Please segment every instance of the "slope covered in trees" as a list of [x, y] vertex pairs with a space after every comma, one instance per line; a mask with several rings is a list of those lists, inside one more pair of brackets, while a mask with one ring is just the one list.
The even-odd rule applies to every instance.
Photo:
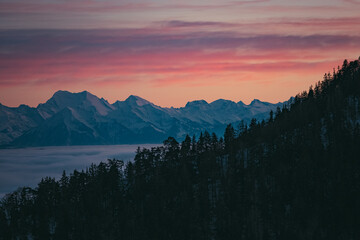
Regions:
[[35, 189], [23, 188], [4, 197], [0, 207], [0, 239], [113, 239], [360, 239], [360, 229], [360, 61], [346, 62], [334, 74], [325, 74], [324, 80], [294, 98], [292, 103], [271, 113], [268, 121], [257, 122], [254, 118], [249, 125], [241, 124], [234, 129], [231, 125], [227, 126], [223, 139], [204, 131], [198, 139], [188, 137], [180, 144], [173, 138], [168, 138], [161, 147], [138, 150], [134, 161], [124, 165], [123, 161], [113, 160], [93, 166], [81, 172], [75, 171], [57, 181], [51, 178], [44, 178]]

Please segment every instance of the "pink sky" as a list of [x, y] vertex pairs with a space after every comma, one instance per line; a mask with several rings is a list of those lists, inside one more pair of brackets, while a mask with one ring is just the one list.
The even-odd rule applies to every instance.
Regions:
[[111, 102], [125, 99], [131, 94], [140, 96], [158, 105], [180, 107], [192, 100], [203, 99], [209, 102], [221, 98], [248, 103], [255, 98], [271, 102], [284, 101], [322, 79], [323, 74], [342, 64], [343, 59], [356, 60], [360, 55], [360, 1], [354, 0], [305, 1], [263, 0], [223, 1], [206, 0], [192, 1], [160, 1], [140, 0], [126, 1], [104, 0], [79, 0], [71, 1], [49, 0], [0, 0], [0, 103], [9, 106], [24, 104], [35, 106], [51, 97], [56, 90], [65, 90], [76, 92], [86, 90]]

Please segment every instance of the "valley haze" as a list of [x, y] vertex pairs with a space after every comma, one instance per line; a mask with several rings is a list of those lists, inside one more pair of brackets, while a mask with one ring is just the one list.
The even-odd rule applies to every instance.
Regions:
[[66, 170], [66, 173], [70, 173], [76, 170], [80, 171], [87, 168], [92, 164], [97, 164], [108, 159], [120, 159], [125, 162], [132, 161], [138, 147], [147, 148], [158, 146], [153, 144], [145, 144], [140, 146], [136, 145], [119, 145], [85, 146], [62, 146], [40, 147], [33, 147], [18, 149], [0, 149], [0, 197], [2, 197], [7, 193], [14, 191], [19, 187], [35, 187], [42, 178], [48, 176], [58, 179], [61, 177], [62, 171]]

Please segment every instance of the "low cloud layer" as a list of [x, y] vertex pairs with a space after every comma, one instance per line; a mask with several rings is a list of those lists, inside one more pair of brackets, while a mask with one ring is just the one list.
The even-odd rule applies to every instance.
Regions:
[[[0, 197], [4, 196], [5, 194], [15, 190], [19, 187], [27, 186], [36, 187], [43, 177], [49, 176], [58, 179], [61, 175], [64, 169], [67, 174], [71, 173], [76, 169], [79, 171], [84, 170], [93, 163], [97, 164], [108, 159], [118, 159], [126, 162], [134, 159], [137, 145], [113, 145], [111, 146], [75, 146], [53, 147], [44, 147], [17, 149], [0, 149]], [[142, 147], [150, 148], [156, 145], [143, 145]]]

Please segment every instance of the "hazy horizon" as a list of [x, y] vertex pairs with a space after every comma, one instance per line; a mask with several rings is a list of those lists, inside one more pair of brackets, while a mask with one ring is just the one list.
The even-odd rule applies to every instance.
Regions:
[[139, 96], [163, 107], [180, 107], [193, 100], [203, 99], [209, 102], [220, 98], [249, 103], [253, 98], [268, 102], [281, 102], [322, 80], [323, 74], [342, 64], [344, 59], [353, 60], [358, 58], [360, 51], [360, 29], [359, 20], [360, 2], [354, 0], [306, 1], [296, 2], [280, 0], [230, 1], [157, 1], [142, 0], [134, 1], [94, 0], [90, 1], [82, 0], [67, 2], [55, 0], [35, 0], [30, 2], [23, 0], [0, 0], [0, 102], [7, 106], [17, 106], [22, 103], [32, 106], [48, 100], [57, 89], [64, 89], [74, 92], [86, 90], [111, 102], [124, 99], [131, 94]]
[[10, 149], [0, 149], [0, 198], [6, 194], [16, 190], [19, 187], [35, 187], [39, 183], [41, 179], [48, 176], [59, 180], [64, 169], [68, 175], [73, 172], [75, 169], [79, 171], [84, 170], [92, 164], [97, 164], [114, 158], [125, 162], [132, 160], [135, 155], [135, 152], [138, 146], [148, 148], [158, 145], [156, 144], [125, 144], [123, 145], [112, 145], [66, 146], [33, 147]]
[[[8, 107], [18, 107], [21, 105], [25, 105], [36, 108], [39, 104], [43, 104], [53, 96], [56, 92], [61, 91], [69, 92], [75, 94], [80, 93], [85, 91], [90, 93], [94, 95], [100, 99], [102, 99], [102, 98], [111, 104], [113, 104], [117, 102], [118, 101], [126, 101], [130, 96], [134, 96], [139, 97], [152, 103], [158, 106], [165, 108], [180, 108], [185, 107], [187, 103], [195, 101], [204, 101], [209, 104], [210, 104], [218, 100], [232, 101], [233, 102], [237, 103], [242, 102], [246, 105], [250, 105], [252, 101], [257, 100], [259, 100], [263, 102], [268, 102], [261, 99], [259, 99], [255, 98], [251, 100], [246, 102], [241, 100], [233, 100], [221, 98], [213, 100], [208, 101], [204, 99], [196, 99], [190, 100], [183, 105], [178, 107], [172, 106], [164, 106], [158, 105], [154, 103], [150, 100], [142, 97], [131, 94], [123, 99], [118, 99], [112, 102], [107, 100], [107, 99], [102, 96], [98, 96], [86, 90], [76, 92], [72, 92], [68, 90], [58, 90], [53, 93], [50, 98], [43, 102], [40, 102], [34, 105], [29, 105], [25, 103], [20, 104], [16, 106], [12, 106], [6, 105], [0, 102], [0, 104], [1, 104]], [[267, 103], [276, 104], [281, 102], [269, 102]], [[290, 98], [294, 96], [290, 96], [286, 101], [290, 99]]]

